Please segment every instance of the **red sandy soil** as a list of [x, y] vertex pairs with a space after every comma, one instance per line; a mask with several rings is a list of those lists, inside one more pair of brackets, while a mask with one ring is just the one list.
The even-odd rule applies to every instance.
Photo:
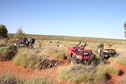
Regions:
[[[55, 84], [72, 84], [67, 81], [64, 81], [59, 79], [56, 74], [56, 72], [59, 66], [47, 69], [36, 70], [20, 67], [22, 66], [17, 66], [12, 63], [12, 61], [7, 61], [3, 62], [5, 61], [0, 61], [0, 74], [11, 73], [11, 74], [19, 76], [25, 78], [38, 78], [47, 79], [51, 81]], [[115, 62], [110, 61], [110, 64], [119, 68], [123, 73], [123, 74], [119, 76], [111, 74], [110, 75], [110, 80], [108, 80], [108, 82], [106, 84], [122, 84], [122, 80], [121, 82], [122, 78], [126, 75], [126, 66], [122, 66], [114, 63]], [[66, 66], [71, 65], [66, 61], [68, 60], [65, 60], [57, 59], [61, 61], [60, 67], [61, 66]], [[106, 83], [95, 83], [98, 84], [104, 84]], [[49, 58], [52, 60], [55, 60], [51, 58]], [[82, 83], [80, 84], [84, 84], [86, 83]], [[88, 82], [87, 84], [89, 84]]]
[[[24, 78], [38, 78], [47, 79], [53, 82], [55, 83], [53, 84], [67, 84], [70, 82], [60, 80], [56, 75], [56, 72], [58, 68], [58, 66], [56, 67], [51, 68], [47, 69], [36, 70], [20, 67], [22, 66], [17, 66], [12, 63], [12, 61], [5, 61], [7, 62], [0, 61], [0, 74], [10, 73], [14, 75], [17, 75]], [[64, 66], [68, 64], [65, 59], [64, 61], [63, 59], [63, 63], [62, 61], [61, 66]]]
[[112, 84], [123, 84], [123, 80], [125, 76], [126, 78], [126, 66], [121, 65], [117, 64], [114, 62], [110, 60], [109, 59], [110, 65], [118, 67], [118, 68], [121, 72], [121, 74], [119, 75], [110, 74], [110, 78], [109, 82]]

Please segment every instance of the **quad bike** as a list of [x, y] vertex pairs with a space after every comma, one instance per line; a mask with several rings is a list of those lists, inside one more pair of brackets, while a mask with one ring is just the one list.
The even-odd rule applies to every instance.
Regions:
[[85, 44], [80, 46], [74, 47], [69, 47], [68, 50], [68, 54], [67, 58], [68, 62], [73, 62], [73, 60], [75, 64], [80, 63], [86, 64], [87, 65], [92, 63], [92, 62], [95, 58], [95, 56], [92, 52], [92, 50], [86, 50], [85, 46], [86, 47], [87, 46], [86, 42]]
[[116, 51], [116, 47], [111, 45], [107, 45], [101, 44], [98, 46], [98, 53], [100, 57], [101, 61], [107, 61], [110, 57], [114, 57], [118, 55]]
[[27, 47], [32, 48], [34, 43], [35, 43], [35, 39], [33, 38], [28, 38], [30, 39], [24, 38], [20, 38], [22, 39], [17, 39], [15, 44], [14, 42], [14, 46], [16, 46], [18, 48], [23, 47]]

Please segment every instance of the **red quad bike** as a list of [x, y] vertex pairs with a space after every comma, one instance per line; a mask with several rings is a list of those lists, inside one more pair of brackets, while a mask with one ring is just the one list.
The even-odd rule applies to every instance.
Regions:
[[83, 47], [83, 45], [75, 47], [69, 47], [68, 50], [68, 54], [67, 58], [68, 62], [74, 62], [74, 64], [81, 63], [86, 64], [84, 65], [89, 65], [93, 63], [94, 63], [95, 56], [92, 52], [92, 50], [86, 50], [86, 48], [84, 48], [88, 45], [85, 43]]

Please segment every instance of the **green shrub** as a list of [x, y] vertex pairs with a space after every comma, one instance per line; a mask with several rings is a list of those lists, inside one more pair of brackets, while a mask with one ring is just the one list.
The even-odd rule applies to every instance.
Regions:
[[62, 53], [55, 53], [53, 57], [56, 58], [66, 59], [66, 56], [64, 52]]
[[31, 49], [19, 49], [18, 53], [16, 55], [13, 60], [13, 63], [17, 65], [22, 66], [26, 68], [39, 69], [45, 68], [49, 68], [55, 66], [56, 66], [57, 62], [55, 61], [56, 62], [48, 60], [46, 56], [42, 56], [38, 55]]
[[8, 31], [5, 25], [0, 25], [0, 38], [7, 38], [9, 36], [7, 35]]
[[20, 78], [19, 77], [8, 74], [4, 74], [0, 75], [0, 84], [23, 84], [23, 80]]
[[10, 47], [6, 46], [2, 47], [0, 47], [0, 60], [4, 61], [9, 60], [11, 60], [14, 56], [15, 53], [14, 52]]

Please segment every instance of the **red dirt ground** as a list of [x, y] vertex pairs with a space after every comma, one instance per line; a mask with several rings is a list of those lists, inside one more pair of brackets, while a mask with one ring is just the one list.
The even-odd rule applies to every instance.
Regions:
[[109, 61], [112, 66], [114, 66], [118, 67], [122, 74], [120, 75], [118, 75], [110, 74], [110, 78], [111, 77], [109, 81], [111, 84], [123, 84], [123, 78], [126, 77], [126, 66], [124, 66], [117, 64], [110, 60]]
[[[37, 70], [30, 69], [21, 67], [22, 66], [17, 66], [12, 63], [12, 61], [4, 61], [6, 62], [0, 61], [0, 74], [9, 73], [14, 74], [12, 75], [17, 75], [24, 78], [39, 78], [51, 80], [54, 84], [72, 84], [67, 81], [60, 80], [56, 75], [56, 72], [59, 66], [47, 69]], [[122, 66], [114, 63], [115, 62], [110, 61], [110, 64], [119, 68], [123, 73], [121, 76], [117, 76], [117, 75], [110, 74], [110, 80], [108, 80], [107, 84], [109, 83], [110, 84], [122, 84], [121, 79], [122, 81], [122, 79], [126, 74], [126, 66]], [[66, 61], [68, 60], [63, 60], [59, 59], [61, 62], [60, 66], [66, 66], [70, 64]], [[98, 84], [103, 84], [101, 83], [95, 83]], [[53, 60], [54, 59], [50, 58], [51, 59]], [[81, 84], [83, 84], [82, 82]]]

